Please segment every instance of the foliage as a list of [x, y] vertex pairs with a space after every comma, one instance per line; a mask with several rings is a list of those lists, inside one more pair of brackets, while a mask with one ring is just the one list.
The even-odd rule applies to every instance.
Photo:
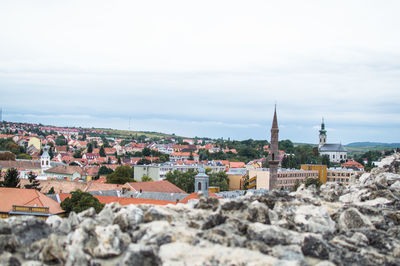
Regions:
[[300, 183], [298, 179], [297, 179], [294, 185], [291, 190], [292, 192], [297, 191], [297, 190], [300, 185]]
[[55, 194], [55, 192], [54, 187], [51, 187], [48, 192], [47, 194]]
[[330, 162], [329, 155], [323, 155], [322, 158], [322, 164], [325, 165], [329, 168], [331, 164]]
[[151, 161], [145, 158], [140, 159], [137, 163], [137, 165], [146, 165], [151, 164]]
[[129, 166], [123, 165], [125, 166], [120, 166], [116, 168], [114, 172], [108, 175], [107, 176], [107, 183], [120, 184], [124, 184], [127, 182], [134, 182], [134, 179], [132, 178], [133, 174], [133, 169]]
[[30, 184], [25, 185], [25, 188], [28, 189], [35, 189], [39, 191], [42, 190], [38, 187], [40, 186], [40, 182], [36, 179], [38, 177], [32, 173], [29, 173], [28, 178], [28, 179], [30, 183]]
[[8, 160], [15, 161], [15, 154], [10, 152], [3, 152], [5, 153], [0, 153], [0, 160]]
[[228, 191], [229, 189], [229, 179], [227, 175], [224, 171], [222, 171], [215, 173], [211, 173], [211, 169], [206, 169], [207, 176], [208, 174], [209, 176], [209, 186], [214, 186], [219, 187], [221, 191]]
[[101, 166], [99, 169], [98, 173], [99, 177], [101, 175], [106, 175], [110, 174], [114, 172], [113, 170], [105, 166]]
[[93, 151], [93, 144], [92, 143], [88, 143], [87, 146], [87, 153], [92, 153]]
[[153, 179], [145, 175], [145, 177], [144, 175], [141, 179], [142, 182], [153, 181]]
[[68, 213], [72, 212], [73, 211], [77, 213], [88, 209], [92, 207], [95, 209], [96, 213], [98, 213], [103, 209], [104, 205], [99, 202], [99, 200], [89, 193], [85, 192], [80, 191], [82, 190], [78, 190], [71, 193], [71, 198], [67, 198], [63, 201], [61, 203], [61, 208], [67, 212]]
[[74, 158], [82, 158], [82, 151], [80, 150], [76, 150], [73, 155]]
[[25, 149], [17, 144], [10, 138], [8, 139], [0, 139], [0, 150], [10, 151], [11, 152], [17, 155], [21, 153], [25, 153]]
[[101, 147], [99, 151], [100, 156], [102, 157], [106, 157], [106, 154], [104, 149], [104, 145], [102, 146]]
[[318, 178], [307, 178], [305, 181], [306, 188], [307, 187], [311, 185], [316, 185], [317, 188], [319, 188], [322, 184], [319, 180]]
[[175, 170], [172, 172], [167, 173], [165, 179], [170, 182], [177, 186], [183, 190], [188, 193], [190, 193], [194, 192], [194, 185], [195, 177], [197, 173], [194, 169], [190, 169], [186, 172], [182, 172], [177, 170]]
[[8, 169], [4, 177], [4, 181], [1, 182], [1, 186], [6, 187], [18, 188], [20, 187], [19, 182], [20, 182], [18, 170], [14, 168], [9, 168], [11, 169]]
[[19, 154], [17, 155], [17, 159], [19, 159], [32, 160], [32, 156], [28, 154], [24, 153]]
[[145, 156], [151, 156], [151, 150], [148, 148], [144, 148], [142, 151], [142, 155]]
[[285, 153], [289, 153], [290, 154], [294, 153], [295, 149], [293, 143], [289, 139], [285, 140], [279, 141], [278, 145], [278, 149], [281, 150], [285, 151]]
[[67, 143], [67, 142], [64, 136], [63, 135], [59, 135], [56, 140], [55, 142], [57, 146], [66, 145]]
[[282, 158], [282, 168], [287, 168], [291, 169], [295, 168], [296, 169], [300, 168], [300, 166], [296, 157], [292, 155], [290, 155]]

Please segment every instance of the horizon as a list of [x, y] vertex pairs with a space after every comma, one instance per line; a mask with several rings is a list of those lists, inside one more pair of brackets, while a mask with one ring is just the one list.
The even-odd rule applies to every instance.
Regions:
[[65, 126], [74, 126], [162, 132], [190, 137], [200, 136], [229, 139], [269, 139], [275, 101], [277, 106], [280, 139], [289, 139], [297, 143], [318, 143], [318, 132], [323, 116], [326, 122], [328, 143], [376, 142], [396, 143], [400, 134], [400, 89], [400, 36], [396, 34], [400, 25], [400, 19], [396, 11], [400, 9], [400, 1], [346, 1], [324, 2], [287, 0], [274, 3], [257, 0], [250, 3], [239, 1], [205, 1], [198, 3], [178, 0], [134, 3], [124, 0], [113, 4], [103, 0], [57, 2], [46, 0], [39, 3], [28, 1], [18, 2], [6, 0], [0, 3], [0, 24], [8, 26], [0, 28], [0, 38], [8, 41], [0, 43], [0, 103], [4, 120]]

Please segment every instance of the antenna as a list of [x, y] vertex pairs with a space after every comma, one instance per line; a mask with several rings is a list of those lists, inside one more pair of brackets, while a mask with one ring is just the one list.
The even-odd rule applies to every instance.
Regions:
[[2, 113], [2, 107], [0, 107], [0, 122], [3, 122]]

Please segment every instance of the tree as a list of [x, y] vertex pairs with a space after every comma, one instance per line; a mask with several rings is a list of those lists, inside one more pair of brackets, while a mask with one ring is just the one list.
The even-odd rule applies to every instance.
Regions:
[[66, 140], [64, 136], [63, 135], [59, 135], [56, 140], [56, 145], [60, 146], [65, 145], [66, 145]]
[[74, 158], [82, 158], [82, 154], [81, 150], [76, 150], [74, 154], [73, 155]]
[[177, 170], [175, 170], [166, 174], [166, 180], [172, 183], [188, 193], [190, 193], [194, 192], [194, 185], [195, 177], [197, 173], [194, 169], [190, 169], [186, 172], [182, 172]]
[[17, 155], [17, 159], [19, 159], [32, 160], [32, 156], [28, 154], [24, 153], [20, 153], [22, 154]]
[[99, 151], [100, 156], [102, 157], [106, 157], [105, 150], [104, 151], [104, 146], [101, 146], [100, 150]]
[[151, 161], [147, 159], [143, 158], [141, 159], [137, 162], [137, 165], [146, 165], [151, 164]]
[[145, 177], [144, 175], [141, 179], [142, 182], [153, 181], [153, 179], [145, 175]]
[[93, 151], [93, 144], [92, 143], [88, 143], [87, 146], [87, 153], [92, 153]]
[[323, 155], [322, 158], [322, 164], [327, 166], [329, 169], [330, 165], [330, 162], [329, 155]]
[[61, 203], [61, 208], [67, 212], [68, 213], [72, 212], [73, 211], [77, 213], [88, 209], [92, 207], [95, 209], [96, 213], [98, 213], [103, 209], [104, 205], [99, 202], [99, 200], [89, 193], [85, 192], [80, 191], [82, 190], [78, 190], [71, 193], [71, 198], [67, 198], [63, 201]]
[[319, 188], [322, 184], [319, 180], [318, 178], [307, 178], [305, 181], [306, 188], [307, 187], [311, 185], [316, 185], [317, 188]]
[[107, 183], [120, 184], [124, 184], [127, 182], [134, 182], [136, 181], [132, 178], [133, 174], [133, 169], [129, 166], [123, 165], [125, 166], [120, 166], [115, 169], [115, 171], [107, 176]]
[[285, 140], [279, 141], [278, 148], [279, 146], [279, 150], [282, 150], [289, 154], [294, 153], [294, 146], [292, 142], [293, 141], [291, 141], [287, 139], [288, 140]]
[[298, 179], [297, 179], [294, 185], [291, 190], [293, 192], [297, 191], [297, 190], [300, 185], [300, 183]]
[[28, 178], [28, 179], [30, 183], [30, 184], [25, 185], [25, 188], [30, 189], [35, 189], [39, 191], [42, 189], [40, 187], [39, 189], [40, 183], [36, 178], [38, 177], [32, 173], [29, 173]]
[[55, 194], [55, 192], [54, 187], [51, 187], [48, 192], [47, 194]]
[[206, 169], [207, 176], [208, 174], [209, 176], [209, 186], [214, 186], [219, 187], [221, 191], [225, 191], [229, 190], [229, 179], [227, 175], [224, 171], [222, 171], [215, 173], [211, 173], [211, 169]]
[[143, 156], [150, 156], [151, 154], [151, 150], [148, 148], [144, 148], [142, 151]]
[[190, 160], [194, 160], [193, 154], [191, 150], [188, 160], [189, 159]]
[[19, 182], [20, 182], [18, 170], [14, 168], [9, 168], [4, 177], [4, 181], [1, 182], [1, 186], [6, 187], [18, 188], [20, 187]]
[[98, 172], [98, 175], [106, 175], [110, 174], [114, 172], [113, 170], [105, 166], [101, 166]]
[[15, 154], [10, 152], [2, 152], [4, 153], [0, 153], [0, 160], [8, 160], [15, 161]]

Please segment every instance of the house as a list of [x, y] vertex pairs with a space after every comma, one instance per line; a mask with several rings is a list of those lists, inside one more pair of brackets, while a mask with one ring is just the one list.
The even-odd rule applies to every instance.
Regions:
[[343, 162], [347, 160], [347, 150], [341, 145], [343, 144], [328, 144], [326, 143], [327, 137], [324, 120], [322, 120], [321, 128], [319, 136], [319, 143], [318, 150], [321, 156], [326, 155], [330, 158], [330, 162], [336, 163]]
[[364, 166], [361, 164], [353, 160], [348, 160], [347, 162], [342, 164], [341, 166], [344, 168], [357, 170], [358, 171], [362, 171], [364, 170]]
[[51, 168], [44, 171], [44, 173], [47, 177], [51, 178], [62, 179], [71, 181], [82, 180], [86, 180], [86, 174], [84, 170], [81, 167], [77, 166], [56, 166]]
[[96, 160], [94, 159], [100, 158], [100, 154], [98, 153], [84, 153], [82, 156], [82, 158], [88, 160], [88, 161], [91, 160]]
[[178, 193], [187, 193], [181, 189], [168, 181], [164, 180], [160, 181], [155, 181], [141, 182], [137, 182], [125, 183], [123, 186], [123, 190], [128, 191], [146, 191], [157, 192]]
[[4, 188], [2, 186], [0, 189], [0, 218], [7, 218], [11, 216], [27, 215], [34, 216], [44, 219], [52, 215], [60, 215], [64, 214], [64, 210], [61, 208], [59, 203], [55, 201], [38, 191], [34, 189], [5, 188]]
[[170, 155], [170, 161], [174, 162], [179, 161], [185, 161], [190, 160], [191, 155], [192, 156], [194, 161], [198, 161], [199, 159], [199, 155], [195, 153], [187, 152], [175, 152], [171, 154]]

